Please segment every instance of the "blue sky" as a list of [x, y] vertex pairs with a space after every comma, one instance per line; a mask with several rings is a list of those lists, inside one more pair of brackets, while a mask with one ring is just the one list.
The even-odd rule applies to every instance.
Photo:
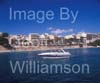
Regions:
[[[8, 32], [10, 34], [20, 34], [37, 33], [41, 33], [39, 34], [46, 33], [51, 33], [55, 31], [53, 30], [60, 31], [64, 34], [70, 34], [85, 31], [83, 32], [99, 33], [100, 31], [100, 0], [0, 0], [0, 32]], [[16, 10], [27, 10], [25, 11], [32, 10], [36, 11], [41, 10], [45, 10], [43, 11], [51, 10], [55, 12], [56, 12], [55, 19], [52, 21], [47, 21], [47, 20], [43, 23], [41, 24], [34, 21], [23, 21], [25, 20], [17, 21], [19, 20], [14, 21], [10, 21], [9, 18], [9, 8], [11, 7]], [[59, 8], [61, 8], [62, 7], [66, 7], [74, 11], [78, 10], [79, 12], [76, 22], [72, 24], [71, 22], [70, 24], [70, 20], [64, 21], [59, 20]], [[48, 30], [49, 27], [51, 27], [54, 29], [50, 29]], [[65, 30], [67, 31], [64, 31]]]

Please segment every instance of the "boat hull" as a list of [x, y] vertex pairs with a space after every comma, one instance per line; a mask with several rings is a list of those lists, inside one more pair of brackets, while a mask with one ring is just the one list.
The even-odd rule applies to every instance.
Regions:
[[59, 56], [61, 57], [57, 56], [42, 56], [43, 59], [63, 59], [71, 57], [69, 56]]
[[57, 56], [70, 55], [72, 55], [68, 52], [62, 53], [54, 52], [50, 52], [52, 53], [41, 53], [37, 55], [42, 55], [53, 56], [51, 55]]

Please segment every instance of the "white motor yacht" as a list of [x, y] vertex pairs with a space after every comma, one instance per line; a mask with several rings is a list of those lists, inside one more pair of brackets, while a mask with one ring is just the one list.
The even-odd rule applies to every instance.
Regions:
[[62, 49], [58, 49], [60, 50], [55, 50], [51, 52], [46, 52], [37, 54], [40, 56], [42, 56], [42, 58], [46, 58], [45, 59], [47, 58], [50, 59], [54, 59], [65, 58], [69, 58], [71, 54], [70, 52], [67, 52]]

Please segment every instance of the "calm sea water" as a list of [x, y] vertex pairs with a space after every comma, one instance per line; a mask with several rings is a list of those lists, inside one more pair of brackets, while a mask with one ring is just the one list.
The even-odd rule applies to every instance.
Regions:
[[[36, 55], [42, 51], [25, 52], [18, 52], [4, 53], [0, 53], [0, 83], [100, 83], [100, 48], [92, 48], [84, 49], [86, 48], [83, 48], [79, 49], [64, 49], [72, 53], [71, 57], [68, 59], [51, 59], [53, 60], [47, 59], [43, 59], [39, 56]], [[48, 64], [54, 64], [52, 63], [59, 64], [77, 64], [81, 65], [84, 64], [88, 64], [90, 67], [90, 72], [89, 74], [85, 73], [84, 74], [80, 73], [74, 74], [76, 73], [72, 73], [72, 72], [68, 74], [64, 73], [60, 74], [62, 73], [52, 74], [32, 74], [34, 73], [28, 74], [24, 73], [20, 74], [16, 72], [17, 73], [13, 74], [11, 69], [9, 61], [11, 60], [12, 61], [27, 61], [25, 60], [30, 61], [28, 60], [34, 61], [38, 61]]]

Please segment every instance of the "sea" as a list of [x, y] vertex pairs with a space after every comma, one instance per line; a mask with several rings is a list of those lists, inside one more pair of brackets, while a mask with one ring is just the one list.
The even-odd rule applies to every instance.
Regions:
[[[47, 52], [51, 50], [39, 51], [28, 51], [16, 52], [14, 51], [6, 53], [0, 53], [0, 83], [100, 83], [100, 48], [77, 48], [75, 49], [65, 49], [63, 50], [68, 51], [72, 54], [71, 55], [69, 58], [59, 59], [53, 58], [55, 59], [45, 59], [41, 56], [37, 55], [42, 52]], [[48, 68], [49, 70], [49, 66], [53, 64], [60, 65], [62, 65], [62, 71], [59, 71], [59, 70], [55, 72], [54, 67], [52, 73], [45, 68]], [[41, 72], [34, 70], [33, 70], [34, 72], [33, 73], [31, 69], [35, 67], [35, 70], [36, 69], [40, 68], [39, 69], [43, 68], [43, 71]], [[90, 67], [85, 67], [84, 69], [86, 70], [82, 70], [84, 66], [88, 65]], [[32, 65], [36, 65], [30, 68], [30, 61]], [[47, 65], [48, 67], [45, 66]], [[17, 63], [17, 67], [16, 65]], [[42, 64], [42, 68], [41, 66]], [[20, 65], [20, 69], [19, 67]], [[65, 66], [65, 70], [64, 68]], [[58, 69], [60, 69], [59, 67]], [[33, 63], [35, 64], [32, 64]], [[46, 67], [43, 67], [44, 66]]]

